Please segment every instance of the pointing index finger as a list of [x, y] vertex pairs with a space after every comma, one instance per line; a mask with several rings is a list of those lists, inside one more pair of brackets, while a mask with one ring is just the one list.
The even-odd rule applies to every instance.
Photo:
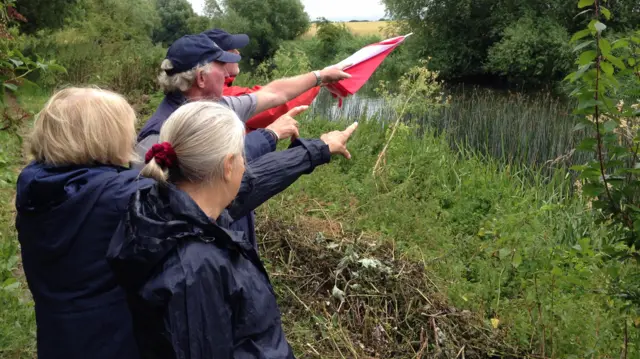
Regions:
[[288, 115], [292, 117], [297, 115], [303, 112], [308, 109], [309, 106], [305, 105], [301, 106], [298, 106], [291, 109], [287, 114]]
[[347, 136], [348, 139], [353, 133], [356, 129], [358, 125], [358, 122], [355, 122], [352, 124], [343, 131], [343, 134]]

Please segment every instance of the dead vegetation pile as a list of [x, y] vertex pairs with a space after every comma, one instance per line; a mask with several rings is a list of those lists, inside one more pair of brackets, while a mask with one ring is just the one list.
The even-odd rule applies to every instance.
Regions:
[[277, 294], [288, 339], [299, 358], [515, 358], [519, 356], [501, 340], [503, 333], [486, 324], [479, 316], [468, 311], [461, 311], [448, 305], [444, 294], [431, 278], [421, 262], [409, 259], [397, 251], [392, 243], [364, 234], [345, 233], [340, 224], [308, 217], [299, 217], [288, 222], [267, 218], [260, 219], [258, 227], [262, 256], [266, 264]]

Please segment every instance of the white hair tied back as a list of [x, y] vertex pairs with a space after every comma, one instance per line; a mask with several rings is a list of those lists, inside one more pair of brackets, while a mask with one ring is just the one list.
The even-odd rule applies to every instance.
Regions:
[[218, 103], [210, 101], [198, 101], [183, 105], [170, 116], [161, 128], [159, 138], [160, 143], [170, 143], [178, 163], [171, 170], [171, 178], [169, 178], [169, 169], [160, 165], [155, 158], [151, 159], [141, 171], [142, 176], [153, 178], [160, 182], [173, 181], [188, 181], [194, 183], [204, 182], [222, 178], [224, 171], [224, 160], [227, 155], [243, 155], [245, 126], [233, 111]]

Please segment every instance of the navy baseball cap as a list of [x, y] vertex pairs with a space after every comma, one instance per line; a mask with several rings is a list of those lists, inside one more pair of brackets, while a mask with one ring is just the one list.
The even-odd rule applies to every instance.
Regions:
[[221, 29], [211, 29], [201, 33], [207, 36], [224, 50], [227, 51], [235, 49], [240, 49], [248, 45], [250, 41], [248, 35], [244, 34], [230, 34], [225, 31]]
[[210, 63], [215, 61], [227, 63], [237, 63], [242, 59], [239, 55], [227, 52], [220, 47], [207, 36], [202, 33], [197, 35], [186, 35], [173, 42], [167, 51], [166, 59], [170, 60], [173, 65], [172, 70], [166, 70], [167, 75], [172, 75], [190, 70], [199, 65]]

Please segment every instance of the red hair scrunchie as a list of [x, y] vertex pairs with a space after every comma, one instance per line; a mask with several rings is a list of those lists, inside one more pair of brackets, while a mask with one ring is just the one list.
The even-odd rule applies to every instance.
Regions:
[[165, 168], [171, 168], [176, 165], [178, 161], [177, 156], [172, 146], [169, 142], [164, 142], [159, 144], [154, 144], [148, 151], [145, 156], [145, 163], [149, 163], [154, 158], [160, 167]]

